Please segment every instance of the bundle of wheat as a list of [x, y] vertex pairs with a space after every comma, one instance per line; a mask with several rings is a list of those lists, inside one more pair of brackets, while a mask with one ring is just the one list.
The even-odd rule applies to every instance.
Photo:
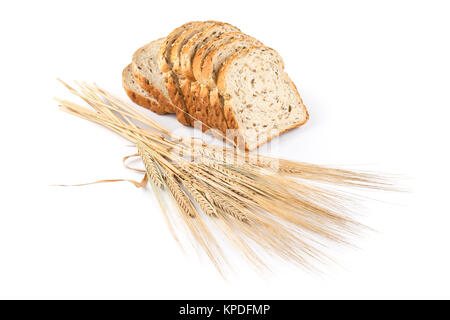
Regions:
[[321, 248], [329, 241], [348, 243], [348, 236], [358, 233], [364, 226], [352, 219], [350, 209], [356, 199], [343, 192], [340, 186], [389, 190], [393, 189], [390, 178], [376, 174], [331, 168], [270, 157], [252, 153], [233, 148], [214, 146], [193, 138], [179, 138], [142, 113], [96, 85], [78, 84], [78, 90], [62, 82], [72, 93], [80, 97], [94, 109], [86, 108], [68, 101], [57, 99], [62, 110], [69, 113], [105, 126], [135, 144], [145, 169], [144, 186], [148, 178], [172, 231], [173, 215], [168, 213], [163, 191], [170, 195], [177, 207], [176, 211], [198, 244], [222, 274], [226, 259], [216, 233], [211, 231], [211, 221], [242, 254], [257, 267], [266, 267], [257, 247], [287, 260], [309, 268], [316, 268], [314, 261], [325, 261], [327, 256]]

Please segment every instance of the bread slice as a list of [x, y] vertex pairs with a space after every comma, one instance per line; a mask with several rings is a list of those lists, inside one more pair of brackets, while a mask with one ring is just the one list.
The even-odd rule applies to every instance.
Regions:
[[159, 114], [164, 114], [166, 113], [163, 106], [154, 98], [146, 91], [141, 87], [139, 85], [135, 79], [134, 79], [130, 64], [124, 68], [122, 75], [122, 83], [123, 87], [128, 95], [132, 101], [141, 106]]
[[166, 113], [175, 113], [175, 108], [171, 102], [165, 83], [163, 75], [160, 69], [158, 58], [158, 51], [165, 39], [162, 38], [151, 42], [137, 50], [134, 54], [132, 60], [131, 68], [135, 79], [139, 85], [158, 101]]
[[216, 128], [224, 134], [230, 126], [227, 122], [223, 112], [223, 105], [221, 102], [217, 88], [216, 80], [219, 70], [223, 63], [235, 53], [246, 48], [253, 46], [262, 46], [262, 43], [255, 39], [247, 35], [246, 37], [236, 38], [219, 46], [213, 50], [204, 58], [201, 75], [197, 80], [200, 84], [195, 95], [198, 96], [198, 100], [202, 110], [207, 114], [205, 122], [207, 126]]
[[289, 77], [284, 71], [284, 66], [281, 58], [275, 50], [265, 47], [251, 47], [236, 53], [224, 63], [218, 75], [217, 85], [220, 95], [223, 99], [224, 113], [228, 123], [232, 123], [232, 128], [237, 130], [238, 145], [248, 150], [254, 150], [264, 143], [286, 131], [304, 124], [308, 119], [308, 113], [295, 86]]

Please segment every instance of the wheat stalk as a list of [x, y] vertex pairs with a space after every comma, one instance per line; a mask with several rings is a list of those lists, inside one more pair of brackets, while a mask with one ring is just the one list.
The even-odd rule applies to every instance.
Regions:
[[79, 91], [63, 82], [68, 89], [93, 108], [89, 109], [69, 101], [57, 99], [63, 111], [104, 126], [135, 144], [145, 167], [145, 173], [151, 181], [172, 233], [176, 235], [171, 222], [176, 216], [168, 213], [161, 191], [171, 195], [178, 210], [178, 217], [187, 228], [199, 247], [222, 273], [226, 260], [216, 235], [211, 231], [207, 221], [213, 221], [235, 247], [252, 263], [264, 269], [267, 265], [248, 241], [284, 259], [309, 268], [315, 267], [311, 260], [325, 262], [329, 258], [320, 248], [327, 245], [329, 241], [348, 243], [349, 236], [357, 233], [364, 227], [352, 218], [351, 208], [358, 199], [336, 187], [352, 187], [385, 190], [394, 189], [391, 177], [365, 172], [358, 172], [303, 163], [260, 155], [233, 148], [210, 145], [198, 139], [178, 137], [142, 113], [96, 85], [79, 84]]

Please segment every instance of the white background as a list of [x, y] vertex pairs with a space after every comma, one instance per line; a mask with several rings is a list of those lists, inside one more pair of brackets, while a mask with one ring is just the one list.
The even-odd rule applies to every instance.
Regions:
[[[0, 249], [0, 298], [235, 298], [301, 299], [305, 298], [450, 298], [449, 122], [450, 114], [450, 8], [447, 1], [193, 1], [3, 1], [0, 7], [1, 48], [0, 55], [1, 84]], [[274, 272], [262, 277], [240, 260], [233, 262], [238, 271], [225, 282], [206, 259], [182, 253], [171, 237], [151, 191], [138, 189], [127, 183], [105, 184], [75, 188], [58, 188], [49, 185], [60, 183], [80, 183], [106, 178], [140, 178], [122, 167], [121, 158], [133, 151], [127, 142], [102, 128], [59, 111], [53, 97], [72, 98], [54, 79], [94, 81], [123, 98], [127, 98], [121, 87], [121, 70], [130, 62], [132, 53], [143, 44], [166, 35], [174, 28], [190, 20], [224, 20], [278, 50], [285, 59], [286, 69], [297, 85], [311, 116], [307, 124], [275, 140], [278, 155], [297, 160], [399, 173], [408, 177], [403, 183], [411, 190], [408, 194], [370, 195], [389, 203], [368, 201], [362, 221], [377, 230], [357, 242], [359, 249], [330, 248], [339, 264], [325, 267], [320, 276], [274, 261]], [[172, 117], [150, 115], [174, 131], [182, 126]]]

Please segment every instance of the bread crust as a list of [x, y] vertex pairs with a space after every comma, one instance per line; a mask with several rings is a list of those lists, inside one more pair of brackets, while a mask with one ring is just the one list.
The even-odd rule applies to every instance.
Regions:
[[214, 21], [208, 21], [204, 22], [200, 22], [191, 26], [187, 28], [181, 33], [173, 44], [170, 56], [170, 60], [172, 64], [172, 70], [178, 75], [182, 76], [181, 62], [181, 58], [182, 50], [185, 45], [187, 40], [191, 39], [194, 35], [202, 31], [208, 27], [218, 22]]
[[166, 114], [164, 107], [160, 104], [159, 104], [157, 100], [146, 97], [139, 93], [133, 90], [126, 85], [125, 79], [125, 75], [127, 71], [128, 68], [130, 68], [130, 64], [126, 67], [125, 67], [122, 73], [122, 84], [124, 89], [126, 93], [133, 102], [160, 115]]
[[192, 125], [192, 122], [188, 116], [182, 91], [181, 90], [178, 77], [174, 69], [174, 62], [172, 58], [178, 50], [175, 46], [181, 35], [191, 28], [201, 25], [203, 22], [194, 21], [185, 24], [172, 31], [160, 47], [158, 54], [158, 58], [161, 70], [163, 73], [166, 84], [167, 91], [177, 117], [178, 121], [184, 125]]
[[219, 97], [215, 91], [200, 83], [196, 81], [196, 86], [191, 87], [193, 94], [196, 98], [197, 106], [197, 110], [201, 110], [202, 121], [206, 124], [203, 127], [203, 131], [213, 128], [225, 133], [227, 128], [227, 124], [224, 118]]
[[[205, 22], [200, 22], [192, 24], [181, 33], [173, 43], [169, 61], [171, 64], [171, 72], [166, 73], [167, 86], [172, 103], [176, 106], [175, 112], [177, 116], [178, 121], [183, 124], [189, 126], [193, 126], [194, 121], [190, 115], [187, 106], [190, 93], [186, 88], [190, 88], [190, 83], [186, 81], [181, 72], [180, 59], [180, 52], [186, 39], [197, 32], [199, 32], [212, 24], [217, 23], [214, 21], [207, 21]], [[185, 94], [188, 96], [185, 98]]]
[[179, 122], [184, 125], [188, 126], [192, 126], [193, 123], [187, 111], [186, 107], [183, 93], [180, 85], [179, 80], [175, 73], [172, 71], [170, 71], [165, 74], [166, 84], [168, 91], [169, 96], [175, 109], [175, 113]]
[[185, 96], [187, 96], [187, 108], [190, 115], [192, 115], [193, 121], [202, 121], [202, 131], [208, 124], [205, 122], [207, 121], [205, 111], [207, 111], [203, 109], [197, 93], [198, 91], [199, 83], [196, 81], [192, 81], [186, 79], [187, 84], [185, 90], [187, 91]]
[[124, 89], [126, 93], [133, 102], [147, 109], [160, 115], [168, 114], [165, 111], [158, 102], [155, 101], [147, 98], [130, 89], [126, 88], [124, 88]]
[[184, 78], [180, 80], [180, 88], [184, 98], [185, 108], [187, 114], [185, 115], [190, 118], [191, 123], [190, 125], [194, 126], [196, 120], [197, 121], [202, 121], [200, 118], [195, 115], [195, 111], [194, 111], [196, 98], [193, 95], [191, 88], [192, 85], [195, 85], [195, 82], [190, 81], [189, 79]]
[[201, 76], [202, 70], [203, 60], [206, 56], [206, 55], [217, 47], [216, 43], [223, 43], [244, 35], [242, 32], [228, 32], [223, 34], [217, 38], [212, 40], [203, 46], [196, 52], [192, 61], [192, 73], [194, 74], [194, 78], [199, 81]]
[[193, 75], [197, 81], [201, 81], [201, 75], [203, 62], [205, 57], [213, 50], [221, 44], [228, 42], [236, 38], [240, 38], [246, 36], [248, 36], [240, 32], [228, 32], [223, 34], [219, 37], [210, 41], [199, 49], [196, 53], [193, 59], [192, 66]]
[[201, 72], [199, 77], [199, 81], [204, 84], [210, 86], [215, 84], [212, 80], [211, 82], [211, 76], [212, 72], [213, 64], [212, 62], [214, 57], [217, 53], [220, 47], [218, 47], [209, 53], [204, 59], [202, 63]]
[[[177, 106], [176, 115], [177, 113], [177, 119], [183, 124], [193, 126], [196, 118], [192, 110], [194, 98], [190, 89], [191, 85], [191, 81], [185, 78], [182, 72], [181, 63], [182, 55], [182, 51], [187, 39], [191, 39], [196, 34], [201, 32], [210, 26], [219, 23], [215, 21], [207, 21], [194, 24], [187, 28], [181, 33], [173, 44], [170, 57], [170, 60], [172, 64], [172, 73], [168, 82], [168, 90], [170, 90], [172, 102]], [[202, 119], [197, 118], [198, 120], [203, 121]], [[177, 93], [175, 87], [178, 91]]]
[[229, 24], [220, 22], [217, 22], [205, 28], [200, 32], [194, 35], [182, 48], [180, 58], [180, 68], [184, 79], [180, 81], [185, 101], [187, 111], [192, 117], [192, 121], [202, 121], [202, 126], [201, 124], [202, 131], [217, 128], [216, 121], [213, 114], [210, 113], [209, 93], [204, 96], [200, 95], [202, 91], [200, 83], [194, 78], [192, 61], [197, 53], [192, 50], [202, 49], [206, 45], [204, 40], [209, 39], [208, 43], [214, 40], [230, 31], [236, 34], [240, 34], [240, 30], [237, 28]]
[[200, 78], [200, 82], [212, 88], [216, 87], [217, 83], [216, 75], [214, 72], [214, 60], [216, 56], [221, 53], [219, 52], [226, 47], [242, 41], [248, 42], [248, 47], [255, 46], [265, 46], [261, 42], [254, 38], [249, 36], [245, 36], [245, 37], [233, 39], [232, 41], [223, 44], [210, 52], [204, 59], [201, 72]]
[[163, 43], [159, 49], [158, 56], [161, 72], [169, 72], [171, 69], [171, 64], [170, 59], [171, 51], [173, 43], [177, 40], [178, 36], [186, 29], [200, 22], [198, 21], [193, 21], [184, 24], [181, 26], [173, 30], [165, 39]]
[[216, 22], [201, 31], [191, 38], [189, 40], [182, 48], [180, 59], [180, 70], [183, 75], [188, 79], [195, 82], [196, 79], [193, 74], [192, 63], [196, 52], [193, 51], [204, 45], [204, 41], [210, 37], [217, 38], [224, 33], [229, 32], [241, 32], [238, 28], [231, 25], [227, 23], [220, 22]]
[[[162, 107], [166, 113], [175, 113], [175, 108], [169, 100], [159, 89], [152, 85], [152, 84], [144, 75], [140, 73], [138, 69], [132, 64], [131, 71], [132, 69], [133, 76], [138, 84], [145, 90], [153, 97], [155, 98]], [[135, 54], [137, 54], [140, 49], [138, 49]]]

